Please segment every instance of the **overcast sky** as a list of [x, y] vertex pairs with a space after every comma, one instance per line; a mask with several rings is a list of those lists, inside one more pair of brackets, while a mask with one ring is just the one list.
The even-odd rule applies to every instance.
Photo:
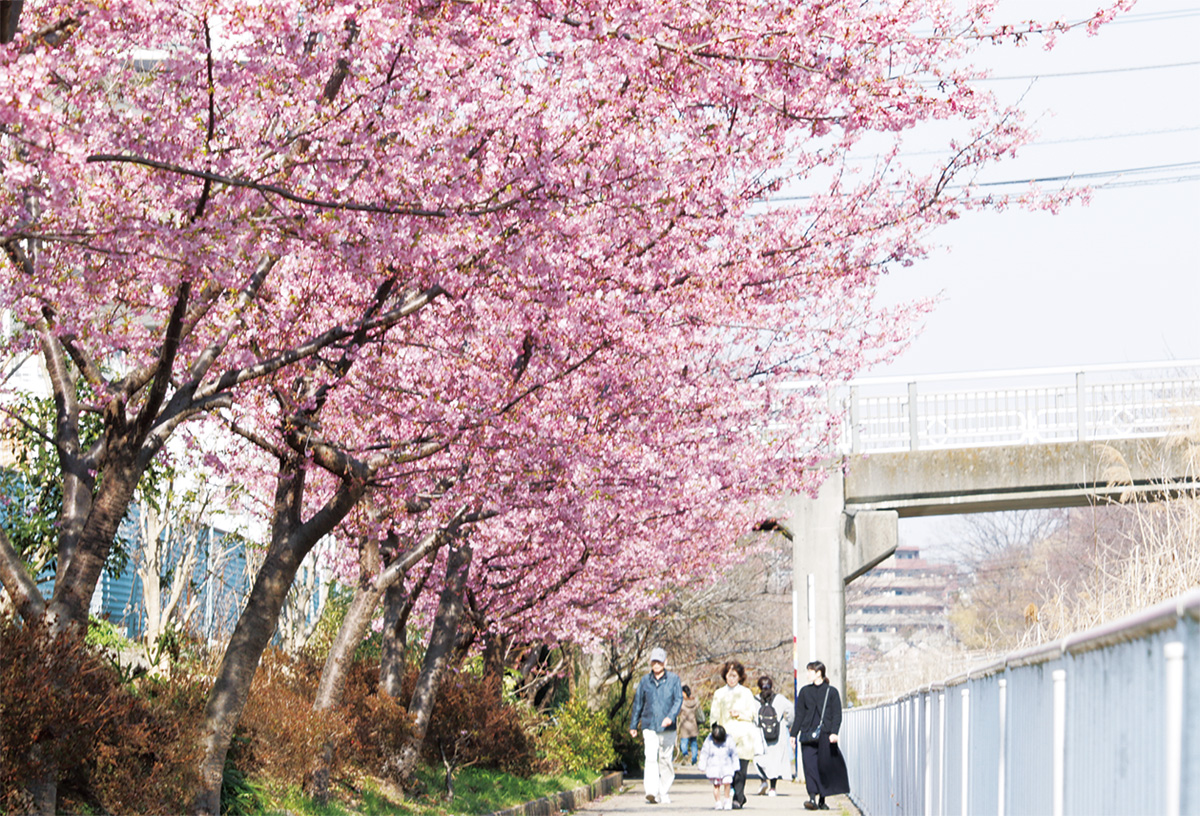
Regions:
[[[1070, 207], [1057, 215], [1016, 211], [968, 216], [940, 231], [944, 250], [911, 268], [897, 270], [883, 283], [882, 294], [889, 301], [941, 294], [942, 301], [909, 349], [889, 366], [871, 374], [916, 374], [1200, 358], [1200, 259], [1200, 2], [1192, 0], [1141, 0], [1129, 15], [1104, 28], [1098, 36], [1068, 35], [1049, 53], [1038, 47], [985, 49], [997, 79], [988, 83], [1008, 102], [1023, 99], [1040, 135], [1019, 157], [990, 171], [988, 182], [1127, 171], [1088, 178], [1095, 191], [1090, 205]], [[1082, 20], [1100, 4], [1097, 0], [1010, 0], [999, 5], [1017, 19], [1056, 17]]]
[[[989, 49], [996, 78], [991, 84], [1009, 102], [1026, 95], [1022, 106], [1036, 118], [1039, 137], [1017, 160], [994, 168], [988, 181], [1126, 172], [1089, 178], [1095, 192], [1090, 205], [1073, 207], [1057, 214], [1013, 212], [968, 216], [940, 232], [944, 250], [911, 268], [894, 271], [880, 291], [887, 302], [937, 295], [943, 300], [926, 321], [924, 331], [899, 359], [869, 375], [912, 375], [1200, 358], [1200, 29], [1200, 2], [1193, 0], [1141, 0], [1131, 12], [1093, 37], [1068, 35], [1049, 53], [1037, 47]], [[1013, 18], [1086, 18], [1101, 0], [1010, 0], [999, 7]], [[938, 555], [938, 544], [953, 536], [954, 517], [902, 520], [901, 541]]]

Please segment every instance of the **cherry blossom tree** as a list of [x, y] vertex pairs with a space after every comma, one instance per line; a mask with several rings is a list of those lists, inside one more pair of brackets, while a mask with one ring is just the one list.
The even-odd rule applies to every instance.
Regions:
[[[788, 381], [837, 382], [894, 350], [910, 331], [912, 311], [884, 312], [871, 301], [877, 276], [922, 254], [930, 230], [967, 210], [1011, 203], [971, 187], [976, 172], [1027, 140], [1018, 111], [1001, 109], [965, 62], [974, 47], [1068, 30], [1067, 23], [996, 26], [985, 1], [960, 10], [941, 0], [687, 5], [673, 2], [357, 2], [162, 0], [118, 4], [49, 0], [25, 8], [10, 43], [0, 48], [0, 136], [3, 140], [0, 297], [24, 328], [10, 343], [12, 353], [38, 352], [54, 393], [62, 494], [54, 591], [46, 598], [0, 534], [0, 579], [21, 615], [61, 630], [84, 625], [88, 600], [141, 476], [181, 424], [212, 415], [271, 455], [271, 542], [259, 585], [230, 646], [241, 680], [217, 682], [210, 703], [228, 715], [208, 735], [199, 812], [214, 812], [227, 724], [301, 558], [376, 488], [421, 495], [467, 467], [438, 501], [441, 523], [460, 508], [496, 515], [469, 535], [477, 584], [463, 577], [472, 619], [491, 628], [584, 639], [651, 598], [670, 572], [728, 547], [755, 496], [806, 488], [809, 466], [837, 426], [820, 389], [784, 389]], [[901, 154], [902, 133], [933, 121], [954, 124], [947, 160]], [[85, 447], [79, 431], [82, 416], [100, 417], [100, 438]], [[1131, 2], [1120, 0], [1084, 21], [1091, 30]], [[879, 159], [866, 170], [848, 160], [868, 143]], [[1057, 207], [1063, 197], [1029, 194], [1023, 203]], [[47, 779], [39, 804], [52, 808], [53, 782]]]

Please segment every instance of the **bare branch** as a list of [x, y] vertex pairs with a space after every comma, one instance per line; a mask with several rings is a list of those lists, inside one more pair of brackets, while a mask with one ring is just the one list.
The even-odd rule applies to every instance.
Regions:
[[337, 342], [359, 333], [389, 327], [424, 307], [446, 292], [441, 287], [436, 285], [431, 288], [413, 293], [399, 306], [374, 318], [363, 321], [353, 326], [339, 326], [332, 328], [303, 344], [255, 365], [229, 371], [213, 384], [198, 391], [199, 396], [204, 397], [246, 382], [270, 375], [290, 364], [311, 356]]
[[170, 383], [170, 375], [182, 337], [181, 332], [187, 309], [191, 287], [190, 282], [184, 281], [179, 285], [174, 306], [164, 334], [164, 339], [155, 365], [156, 371], [152, 386], [145, 405], [141, 409], [137, 425], [137, 438], [145, 437], [155, 422]]
[[87, 163], [129, 163], [200, 179], [277, 196], [291, 202], [320, 209], [432, 218], [448, 218], [456, 216], [482, 216], [505, 211], [526, 200], [540, 190], [544, 185], [540, 183], [534, 185], [528, 190], [506, 201], [487, 207], [469, 206], [433, 209], [412, 205], [369, 204], [350, 201], [341, 202], [304, 196], [277, 185], [254, 181], [195, 169], [134, 155], [95, 154], [88, 157]]

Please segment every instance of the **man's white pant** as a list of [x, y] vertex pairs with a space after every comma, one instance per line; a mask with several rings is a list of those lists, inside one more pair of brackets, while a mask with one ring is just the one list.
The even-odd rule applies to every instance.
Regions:
[[658, 732], [644, 728], [642, 732], [644, 741], [645, 753], [644, 784], [646, 795], [658, 797], [667, 794], [674, 780], [675, 731]]

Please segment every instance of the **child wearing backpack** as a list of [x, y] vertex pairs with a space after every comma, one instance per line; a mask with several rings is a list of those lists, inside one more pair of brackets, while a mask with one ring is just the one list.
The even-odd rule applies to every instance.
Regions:
[[712, 783], [716, 810], [732, 810], [731, 784], [735, 773], [739, 772], [740, 764], [733, 741], [727, 738], [726, 729], [719, 724], [714, 724], [701, 750], [698, 765]]
[[792, 707], [785, 697], [774, 692], [772, 679], [764, 674], [756, 681], [760, 692], [755, 698], [759, 706], [754, 719], [761, 738], [755, 759], [762, 781], [758, 795], [775, 796], [777, 780], [783, 776], [792, 777], [790, 742], [787, 736], [790, 728], [792, 717]]

